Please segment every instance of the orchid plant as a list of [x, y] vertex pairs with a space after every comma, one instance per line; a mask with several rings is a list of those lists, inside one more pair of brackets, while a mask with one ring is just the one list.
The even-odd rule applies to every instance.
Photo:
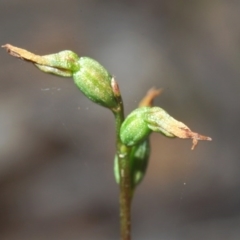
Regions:
[[3, 46], [12, 56], [17, 57], [32, 63], [41, 71], [57, 75], [63, 77], [72, 77], [75, 84], [82, 93], [89, 99], [97, 104], [107, 108], [113, 113], [115, 121], [116, 131], [116, 152], [114, 160], [114, 172], [115, 178], [120, 190], [119, 198], [120, 208], [120, 222], [121, 240], [131, 240], [131, 203], [134, 195], [134, 191], [138, 185], [144, 178], [148, 164], [148, 160], [150, 155], [150, 145], [149, 138], [152, 132], [160, 133], [167, 137], [173, 138], [175, 137], [184, 139], [189, 138], [193, 140], [192, 149], [194, 149], [199, 140], [203, 140], [212, 141], [210, 137], [204, 136], [192, 131], [183, 123], [175, 119], [171, 116], [163, 109], [159, 107], [153, 106], [153, 99], [160, 94], [161, 90], [153, 88], [148, 91], [146, 95], [139, 104], [140, 105], [125, 118], [124, 113], [124, 107], [119, 86], [114, 77], [98, 62], [88, 57], [80, 57], [75, 53], [69, 50], [62, 51], [58, 53], [42, 56], [36, 55], [23, 49], [7, 44]]

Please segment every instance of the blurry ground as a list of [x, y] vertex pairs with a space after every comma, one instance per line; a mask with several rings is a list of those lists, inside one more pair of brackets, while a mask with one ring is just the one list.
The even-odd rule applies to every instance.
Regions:
[[[89, 56], [99, 61], [115, 76], [120, 85], [127, 114], [136, 107], [138, 102], [148, 89], [153, 86], [164, 88], [164, 92], [155, 103], [168, 111], [171, 115], [187, 124], [191, 129], [212, 137], [214, 142], [200, 142], [195, 151], [190, 151], [191, 141], [186, 141], [168, 139], [156, 134], [152, 135], [152, 155], [147, 175], [142, 184], [137, 190], [133, 205], [133, 240], [193, 240], [238, 240], [240, 235], [240, 179], [239, 175], [240, 163], [239, 131], [240, 113], [239, 107], [240, 77], [240, 1], [184, 1], [178, 0], [164, 1], [112, 1], [108, 0], [28, 1], [0, 0], [0, 44], [10, 43], [42, 55], [70, 49], [83, 56]], [[2, 48], [0, 57], [0, 240], [7, 240], [87, 240], [112, 240], [119, 239], [118, 213], [118, 190], [113, 178], [112, 168], [115, 145], [113, 116], [109, 111], [90, 102], [76, 88], [70, 79], [64, 79], [42, 73], [30, 64], [11, 57]]]

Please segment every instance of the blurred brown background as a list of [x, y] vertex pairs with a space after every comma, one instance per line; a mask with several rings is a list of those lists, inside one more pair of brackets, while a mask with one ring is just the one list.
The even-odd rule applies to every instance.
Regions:
[[[151, 138], [152, 150], [149, 169], [143, 183], [137, 190], [133, 205], [133, 240], [193, 240], [236, 240], [240, 238], [240, 161], [239, 132], [240, 113], [239, 109], [240, 73], [240, 1], [188, 1], [174, 0], [150, 1], [70, 0], [66, 1], [0, 0], [0, 44], [10, 43], [41, 55], [53, 53], [66, 49], [70, 49], [82, 56], [89, 56], [101, 62], [116, 78], [119, 82], [125, 104], [126, 114], [134, 109], [147, 90], [153, 86], [164, 88], [164, 92], [155, 103], [168, 111], [171, 115], [187, 124], [191, 129], [213, 137], [213, 142], [200, 142], [196, 150], [190, 151], [191, 141], [165, 138], [154, 133]], [[2, 48], [0, 55], [0, 240], [77, 240], [81, 239], [102, 240], [110, 240], [119, 239], [118, 201], [118, 188], [114, 181], [112, 169], [115, 148], [113, 115], [109, 111], [92, 103], [79, 92], [71, 80], [45, 74], [37, 70], [33, 65], [11, 57]]]

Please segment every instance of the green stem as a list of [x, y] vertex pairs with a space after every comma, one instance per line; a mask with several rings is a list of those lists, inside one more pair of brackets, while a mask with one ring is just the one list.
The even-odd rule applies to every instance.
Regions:
[[120, 128], [124, 120], [124, 116], [123, 105], [121, 97], [119, 97], [119, 109], [114, 111], [116, 126], [116, 132], [117, 142], [116, 140], [117, 148], [117, 152], [119, 169], [120, 183], [119, 182], [120, 188], [119, 202], [120, 206], [120, 224], [121, 236], [121, 240], [131, 240], [131, 210], [132, 188], [132, 184], [130, 172], [130, 164], [129, 157], [131, 148], [128, 147], [121, 142], [120, 135]]

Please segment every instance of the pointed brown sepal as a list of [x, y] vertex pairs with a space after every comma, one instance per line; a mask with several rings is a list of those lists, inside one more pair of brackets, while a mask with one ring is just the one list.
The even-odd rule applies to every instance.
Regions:
[[163, 89], [157, 89], [154, 87], [150, 89], [149, 89], [145, 96], [143, 98], [139, 103], [139, 107], [149, 107], [153, 106], [153, 100], [162, 93]]
[[20, 58], [23, 60], [29, 61], [33, 63], [36, 63], [42, 65], [47, 65], [47, 64], [46, 60], [41, 57], [42, 56], [36, 55], [24, 49], [19, 48], [9, 44], [5, 44], [7, 45], [2, 45], [2, 47], [6, 49], [9, 54], [15, 57]]

